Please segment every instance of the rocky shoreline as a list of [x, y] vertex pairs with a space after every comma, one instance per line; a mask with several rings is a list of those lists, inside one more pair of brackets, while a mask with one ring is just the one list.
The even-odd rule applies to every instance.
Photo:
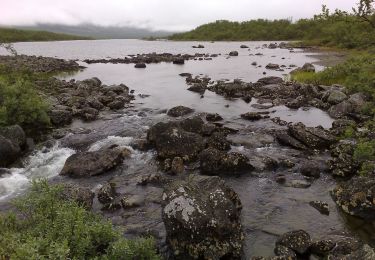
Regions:
[[[65, 183], [66, 199], [73, 199], [111, 219], [114, 224], [128, 228], [125, 233], [129, 235], [153, 235], [158, 239], [161, 253], [168, 259], [241, 259], [246, 233], [240, 219], [244, 204], [236, 191], [225, 182], [244, 176], [260, 176], [264, 172], [269, 172], [271, 180], [281, 187], [306, 190], [325, 174], [335, 178], [338, 184], [331, 192], [332, 198], [342, 212], [368, 221], [374, 218], [374, 181], [372, 177], [357, 177], [358, 166], [352, 157], [355, 141], [340, 138], [348, 127], [360, 128], [368, 134], [374, 134], [372, 129], [366, 129], [365, 123], [368, 118], [361, 113], [361, 108], [369, 99], [362, 93], [349, 94], [343, 86], [318, 86], [287, 82], [278, 77], [265, 77], [252, 84], [236, 79], [230, 82], [218, 81], [185, 73], [188, 89], [203, 97], [207, 90], [229, 99], [242, 99], [247, 103], [256, 100], [251, 106], [258, 111], [246, 111], [237, 117], [250, 124], [264, 121], [272, 124], [272, 128], [256, 130], [230, 126], [220, 114], [198, 113], [192, 108], [181, 106], [173, 107], [163, 113], [170, 118], [161, 122], [150, 122], [147, 131], [138, 129], [141, 133], [127, 145], [109, 144], [92, 149], [98, 139], [90, 136], [97, 128], [87, 133], [74, 132], [69, 126], [78, 119], [88, 123], [114, 124], [114, 119], [102, 120], [103, 115], [131, 110], [130, 104], [135, 98], [134, 94], [125, 84], [105, 86], [97, 77], [81, 81], [66, 81], [54, 78], [36, 82], [38, 89], [51, 105], [49, 115], [55, 129], [43, 144], [47, 147], [58, 139], [65, 146], [77, 150], [66, 161], [58, 177], [52, 179], [52, 183]], [[318, 259], [374, 259], [375, 251], [356, 237], [349, 235], [330, 235], [312, 240], [314, 235], [302, 230], [294, 230], [280, 235], [275, 244], [274, 257], [255, 257], [251, 259], [307, 259], [312, 255]], [[301, 123], [291, 123], [271, 116], [274, 107], [282, 105], [294, 109], [314, 107], [327, 111], [335, 120], [331, 128], [309, 127]], [[0, 167], [8, 167], [33, 146], [19, 126], [0, 128]], [[27, 65], [36, 72], [54, 72], [64, 70], [76, 70], [81, 68], [77, 63], [50, 58], [32, 58], [22, 55], [17, 58], [0, 57], [0, 62], [16, 66]], [[147, 54], [121, 59], [86, 60], [85, 63], [147, 63], [172, 62], [215, 57], [211, 55], [191, 55]], [[142, 160], [140, 170], [126, 176], [128, 165], [138, 151], [150, 151], [153, 159], [149, 160], [151, 172], [146, 172]], [[244, 153], [233, 148], [246, 146], [253, 151], [264, 145], [275, 146], [280, 154], [274, 156]], [[309, 201], [305, 203], [325, 215], [330, 215], [330, 209], [326, 201]], [[5, 169], [1, 169], [0, 176], [10, 173]], [[309, 64], [299, 69], [312, 69]], [[256, 137], [248, 138], [250, 130]]]

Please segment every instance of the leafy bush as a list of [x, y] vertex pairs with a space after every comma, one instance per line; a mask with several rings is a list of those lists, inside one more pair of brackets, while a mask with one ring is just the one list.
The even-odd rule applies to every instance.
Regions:
[[150, 238], [139, 239], [134, 241], [125, 239], [121, 236], [119, 231], [114, 229], [111, 223], [88, 211], [74, 202], [63, 200], [60, 186], [49, 186], [46, 181], [34, 182], [29, 194], [15, 202], [18, 212], [17, 217], [13, 214], [0, 217], [0, 259], [145, 259], [160, 259], [156, 253], [154, 241]]
[[[243, 41], [266, 40], [294, 40], [303, 41], [305, 45], [318, 45], [331, 46], [345, 48], [366, 48], [373, 45], [375, 41], [375, 33], [370, 24], [364, 22], [354, 14], [345, 14], [341, 12], [330, 14], [328, 9], [323, 9], [323, 14], [317, 15], [311, 19], [303, 19], [299, 20], [294, 23], [290, 20], [283, 19], [279, 20], [267, 20], [261, 19], [242, 22], [233, 22], [225, 20], [221, 20], [200, 26], [193, 30], [188, 32], [175, 34], [169, 37], [172, 40], [216, 40]], [[375, 20], [375, 15], [372, 16]]]
[[0, 124], [5, 125], [18, 124], [22, 126], [37, 128], [44, 128], [49, 125], [49, 119], [47, 112], [48, 107], [47, 105], [38, 94], [33, 83], [26, 80], [20, 79], [14, 83], [10, 84], [0, 80]]
[[375, 54], [369, 52], [352, 55], [349, 59], [344, 62], [330, 68], [328, 68], [320, 72], [314, 73], [302, 72], [293, 74], [291, 79], [301, 82], [325, 85], [340, 84], [344, 85], [351, 93], [360, 92], [365, 93], [375, 98]]

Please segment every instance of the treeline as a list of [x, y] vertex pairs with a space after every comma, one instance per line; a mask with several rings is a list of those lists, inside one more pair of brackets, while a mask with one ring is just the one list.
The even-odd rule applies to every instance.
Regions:
[[4, 43], [17, 42], [40, 41], [49, 41], [72, 40], [76, 40], [89, 39], [91, 38], [72, 35], [55, 33], [44, 31], [24, 30], [9, 28], [0, 28], [0, 42]]
[[[297, 40], [302, 41], [306, 44], [332, 46], [346, 48], [366, 48], [375, 44], [375, 29], [368, 23], [360, 19], [354, 14], [346, 14], [338, 13], [330, 14], [328, 10], [323, 8], [323, 13], [310, 19], [302, 19], [295, 22], [288, 20], [269, 20], [261, 19], [242, 22], [234, 22], [222, 20], [200, 26], [190, 32], [175, 34], [170, 37], [171, 40], [190, 40], [213, 41], [242, 41], [271, 40], [275, 41], [284, 40]], [[375, 16], [373, 14], [371, 19], [375, 20]]]

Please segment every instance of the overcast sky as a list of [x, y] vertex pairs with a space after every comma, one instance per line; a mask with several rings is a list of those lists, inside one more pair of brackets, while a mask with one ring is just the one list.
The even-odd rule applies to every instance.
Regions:
[[331, 9], [338, 8], [344, 10], [350, 10], [358, 0], [0, 0], [0, 25], [33, 25], [37, 23], [55, 23], [73, 25], [84, 23], [92, 23], [98, 25], [128, 25], [146, 28], [176, 31], [189, 30], [201, 24], [221, 19], [241, 21], [259, 18], [275, 19], [292, 17], [294, 19], [310, 17], [320, 12], [322, 4], [326, 4]]

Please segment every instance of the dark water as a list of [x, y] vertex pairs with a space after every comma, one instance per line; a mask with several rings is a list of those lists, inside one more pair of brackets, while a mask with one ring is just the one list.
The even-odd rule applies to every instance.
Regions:
[[[192, 54], [196, 52], [222, 55], [210, 61], [187, 61], [183, 66], [164, 63], [147, 65], [147, 69], [135, 69], [133, 64], [89, 64], [79, 62], [87, 68], [79, 73], [60, 76], [67, 80], [74, 78], [78, 80], [94, 77], [98, 77], [106, 85], [123, 83], [135, 90], [136, 100], [124, 111], [114, 114], [104, 114], [99, 121], [88, 123], [77, 121], [70, 127], [72, 131], [81, 133], [64, 138], [63, 142], [73, 138], [86, 138], [91, 140], [89, 150], [95, 150], [110, 144], [117, 144], [126, 147], [136, 138], [144, 136], [148, 128], [156, 122], [170, 120], [163, 111], [179, 104], [195, 108], [196, 113], [213, 112], [223, 116], [225, 124], [240, 130], [238, 134], [229, 137], [234, 143], [232, 150], [241, 152], [248, 156], [254, 165], [261, 165], [261, 159], [267, 156], [278, 159], [289, 159], [298, 165], [304, 161], [314, 159], [325, 161], [327, 155], [309, 158], [299, 152], [277, 145], [272, 136], [272, 131], [281, 127], [268, 120], [249, 122], [241, 119], [239, 114], [257, 110], [251, 107], [255, 100], [248, 104], [239, 99], [229, 100], [207, 91], [202, 99], [198, 94], [187, 91], [185, 80], [177, 74], [188, 72], [194, 75], [205, 75], [215, 80], [239, 78], [247, 82], [256, 82], [267, 71], [267, 76], [283, 76], [289, 71], [281, 72], [265, 70], [265, 65], [272, 63], [301, 66], [306, 62], [315, 62], [314, 58], [303, 52], [262, 48], [263, 42], [220, 42], [214, 43], [204, 42], [205, 49], [191, 49], [195, 42], [154, 42], [134, 40], [104, 40], [98, 41], [53, 42], [45, 43], [18, 43], [14, 46], [21, 53], [82, 60], [89, 58], [123, 57], [130, 54], [157, 52], [184, 53]], [[297, 189], [280, 185], [275, 182], [275, 174], [284, 173], [290, 180], [302, 178], [295, 168], [291, 170], [265, 171], [259, 166], [255, 173], [237, 178], [225, 178], [226, 182], [240, 195], [243, 204], [242, 221], [246, 235], [245, 252], [246, 259], [255, 255], [273, 255], [274, 242], [278, 235], [291, 230], [304, 229], [317, 239], [346, 232], [361, 234], [368, 237], [368, 233], [364, 234], [360, 223], [355, 226], [338, 212], [328, 192], [336, 183], [328, 176], [323, 176], [306, 189]], [[154, 173], [158, 171], [153, 152], [142, 152], [133, 150], [132, 158], [112, 174], [78, 182], [95, 190], [111, 177], [119, 184], [120, 192], [143, 196], [147, 204], [139, 210], [113, 214], [105, 213], [114, 223], [126, 227], [126, 234], [138, 234], [140, 230], [149, 230], [163, 238], [164, 233], [158, 200], [162, 190], [156, 187], [140, 187], [135, 185], [137, 179], [147, 173]], [[25, 159], [25, 168], [13, 169], [13, 174], [0, 179], [0, 200], [6, 201], [23, 191], [28, 185], [29, 180], [36, 177], [52, 177], [57, 176], [65, 161], [75, 151], [58, 144], [46, 154], [37, 150], [33, 156]], [[302, 122], [309, 126], [321, 125], [326, 128], [330, 127], [333, 121], [325, 112], [315, 108], [292, 110], [282, 106], [270, 108], [275, 111], [270, 117], [277, 117], [290, 122]], [[311, 200], [321, 200], [329, 203], [331, 212], [329, 216], [322, 215], [308, 204]], [[234, 50], [239, 51], [240, 56], [228, 58], [226, 54]], [[256, 68], [250, 65], [254, 60], [263, 68]], [[251, 50], [238, 48], [242, 44], [248, 45]], [[142, 99], [138, 94], [146, 94], [151, 96]], [[100, 211], [97, 203], [94, 209]], [[255, 57], [256, 53], [264, 53]], [[54, 177], [58, 181], [62, 178]]]

